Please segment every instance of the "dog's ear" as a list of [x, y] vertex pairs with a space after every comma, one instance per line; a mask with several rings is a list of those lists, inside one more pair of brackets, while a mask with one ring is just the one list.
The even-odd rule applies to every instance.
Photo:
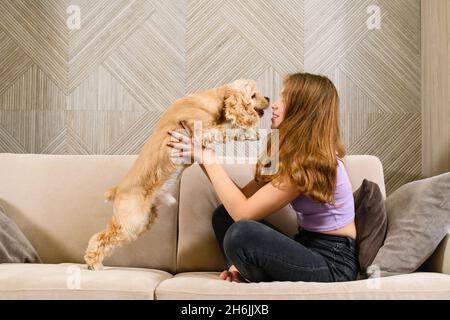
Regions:
[[226, 86], [224, 113], [226, 120], [241, 128], [249, 129], [255, 126], [259, 119], [258, 115], [251, 105], [251, 98], [253, 90], [256, 85], [253, 80], [238, 80]]
[[231, 94], [240, 94], [240, 96], [246, 104], [250, 104], [251, 99], [253, 94], [256, 90], [256, 82], [253, 80], [237, 80], [232, 83], [228, 85], [228, 87], [231, 91], [230, 90]]

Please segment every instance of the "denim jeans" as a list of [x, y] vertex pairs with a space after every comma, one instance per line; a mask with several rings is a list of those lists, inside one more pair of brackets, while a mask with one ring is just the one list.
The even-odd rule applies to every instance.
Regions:
[[359, 266], [358, 259], [358, 252], [356, 241], [349, 237], [336, 236], [313, 232], [300, 229], [293, 239], [282, 233], [266, 221], [242, 221], [234, 222], [224, 206], [220, 205], [213, 213], [212, 222], [214, 231], [220, 248], [225, 258], [225, 269], [234, 265], [245, 279], [252, 282], [289, 281], [322, 282], [335, 282], [356, 280]]

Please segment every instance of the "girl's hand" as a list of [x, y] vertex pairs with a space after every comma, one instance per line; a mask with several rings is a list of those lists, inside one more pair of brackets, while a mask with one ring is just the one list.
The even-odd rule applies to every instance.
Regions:
[[201, 144], [194, 141], [193, 133], [183, 120], [179, 122], [187, 133], [185, 134], [170, 130], [168, 133], [177, 142], [170, 142], [166, 145], [173, 149], [171, 156], [176, 159], [186, 158], [190, 160], [189, 164], [197, 162], [201, 164], [206, 163], [213, 163], [215, 159], [215, 154], [214, 150], [210, 149], [203, 148]]

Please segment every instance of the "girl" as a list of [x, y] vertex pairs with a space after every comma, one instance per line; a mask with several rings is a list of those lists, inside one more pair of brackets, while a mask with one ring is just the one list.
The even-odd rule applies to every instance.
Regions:
[[[355, 280], [358, 272], [358, 255], [356, 241], [355, 212], [351, 185], [342, 160], [346, 153], [340, 139], [339, 118], [339, 100], [336, 88], [328, 78], [303, 72], [286, 76], [280, 98], [272, 106], [273, 113], [271, 129], [279, 129], [278, 171], [272, 175], [263, 175], [261, 171], [267, 165], [258, 160], [254, 179], [241, 189], [233, 182], [218, 162], [214, 150], [204, 149], [194, 158], [192, 132], [182, 123], [188, 134], [184, 135], [176, 132], [168, 132], [180, 142], [168, 144], [177, 151], [176, 156], [190, 156], [192, 160], [198, 161], [211, 182], [222, 203], [213, 213], [212, 223], [218, 243], [225, 257], [226, 269], [220, 275], [220, 279], [237, 282], [296, 281], [329, 282]], [[293, 240], [262, 219], [288, 205], [297, 212], [299, 230]]]

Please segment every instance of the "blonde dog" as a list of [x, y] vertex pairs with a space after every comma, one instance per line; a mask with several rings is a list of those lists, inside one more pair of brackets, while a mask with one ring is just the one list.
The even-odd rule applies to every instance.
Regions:
[[116, 187], [111, 188], [104, 193], [105, 201], [113, 201], [113, 216], [106, 229], [92, 236], [88, 244], [84, 258], [90, 270], [101, 270], [104, 258], [116, 247], [127, 241], [133, 241], [143, 232], [151, 227], [158, 213], [157, 208], [161, 205], [173, 204], [176, 200], [168, 195], [167, 191], [171, 185], [175, 183], [182, 171], [191, 164], [177, 164], [172, 161], [170, 148], [166, 147], [170, 137], [167, 132], [181, 128], [180, 121], [184, 121], [193, 132], [194, 121], [199, 121], [203, 128], [200, 136], [202, 145], [209, 148], [216, 143], [222, 143], [232, 140], [259, 140], [259, 135], [255, 130], [265, 110], [269, 105], [269, 99], [261, 95], [257, 90], [255, 80], [238, 80], [232, 83], [216, 88], [192, 94], [176, 101], [166, 110], [153, 133], [147, 141], [127, 175]]

